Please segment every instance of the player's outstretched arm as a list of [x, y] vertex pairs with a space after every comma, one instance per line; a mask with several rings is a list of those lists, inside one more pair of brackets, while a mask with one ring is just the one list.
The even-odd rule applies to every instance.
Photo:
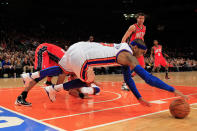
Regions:
[[150, 103], [143, 99], [136, 87], [135, 83], [131, 76], [131, 73], [134, 71], [131, 71], [129, 66], [122, 66], [122, 70], [124, 78], [125, 83], [126, 83], [132, 92], [141, 104], [145, 106], [150, 106]]
[[146, 83], [150, 85], [167, 91], [172, 92], [176, 95], [178, 95], [185, 99], [188, 99], [188, 97], [184, 95], [180, 92], [171, 86], [163, 82], [163, 81], [156, 77], [152, 75], [144, 69], [139, 65], [136, 58], [129, 53], [127, 52], [121, 52], [118, 57], [118, 63], [121, 63], [119, 64], [130, 66], [131, 70], [133, 70], [144, 80], [145, 80]]
[[121, 43], [127, 42], [126, 41], [127, 39], [132, 33], [133, 32], [135, 31], [135, 26], [133, 25], [131, 25], [126, 32], [123, 37]]
[[[129, 52], [123, 51], [117, 56], [117, 62], [122, 65], [125, 65], [122, 67], [122, 71], [124, 76], [125, 83], [127, 83], [127, 84], [140, 103], [145, 106], [150, 106], [150, 103], [142, 98], [142, 97], [138, 91], [136, 87], [135, 83], [131, 77], [131, 70], [129, 69], [132, 69], [137, 65], [139, 64], [136, 58], [136, 57], [133, 56], [132, 58], [132, 56]], [[133, 62], [129, 62], [127, 57], [130, 57], [131, 55], [131, 60], [129, 60]]]
[[134, 69], [134, 70], [141, 78], [145, 80], [146, 83], [152, 86], [162, 89], [167, 91], [172, 92], [176, 95], [178, 95], [185, 99], [188, 99], [188, 97], [184, 95], [173, 87], [167, 84], [158, 78], [152, 75], [145, 70], [139, 65], [137, 65]]

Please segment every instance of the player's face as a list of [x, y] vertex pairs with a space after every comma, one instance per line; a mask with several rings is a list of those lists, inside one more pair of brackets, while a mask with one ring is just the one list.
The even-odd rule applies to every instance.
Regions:
[[90, 36], [89, 41], [92, 42], [94, 41], [94, 37], [92, 36]]
[[143, 55], [143, 53], [144, 55], [146, 50], [141, 49], [136, 46], [134, 48], [134, 56], [137, 58]]
[[137, 23], [139, 24], [143, 24], [145, 20], [145, 17], [143, 16], [139, 16], [137, 19]]
[[153, 45], [158, 45], [158, 41], [156, 40], [155, 39], [153, 43], [155, 44]]

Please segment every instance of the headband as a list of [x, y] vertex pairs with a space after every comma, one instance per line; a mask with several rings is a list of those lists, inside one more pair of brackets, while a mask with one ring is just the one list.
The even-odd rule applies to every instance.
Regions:
[[133, 41], [129, 44], [133, 46], [137, 45], [138, 48], [145, 50], [147, 49], [147, 47], [136, 42]]

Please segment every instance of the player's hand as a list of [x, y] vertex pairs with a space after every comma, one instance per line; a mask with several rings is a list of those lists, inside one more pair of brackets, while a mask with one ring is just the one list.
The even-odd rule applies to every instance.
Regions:
[[150, 107], [151, 105], [148, 101], [144, 100], [142, 97], [137, 100], [141, 103], [139, 104], [142, 104], [143, 106], [147, 106]]
[[179, 91], [175, 89], [174, 93], [176, 97], [177, 96], [181, 96], [183, 99], [188, 100], [189, 100], [188, 96], [187, 96], [183, 94]]

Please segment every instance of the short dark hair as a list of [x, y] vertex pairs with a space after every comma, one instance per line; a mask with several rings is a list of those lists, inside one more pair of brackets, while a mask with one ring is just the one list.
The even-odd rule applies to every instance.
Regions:
[[136, 17], [136, 19], [140, 16], [144, 16], [145, 18], [145, 14], [141, 12], [137, 13], [135, 17]]

